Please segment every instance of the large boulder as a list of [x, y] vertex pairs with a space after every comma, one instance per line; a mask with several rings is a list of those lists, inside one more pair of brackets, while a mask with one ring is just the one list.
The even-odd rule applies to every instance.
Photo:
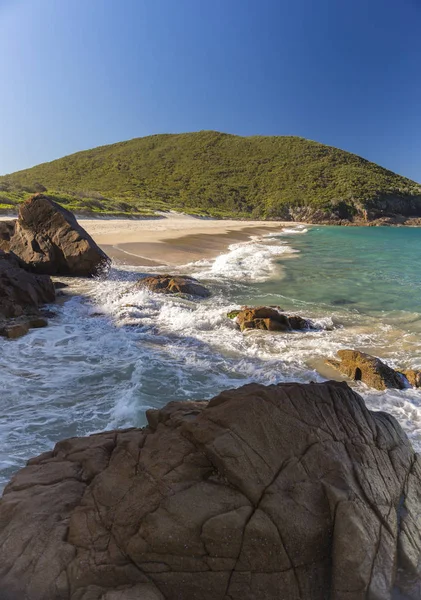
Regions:
[[32, 272], [53, 275], [59, 274], [74, 276], [91, 276], [97, 274], [109, 261], [108, 257], [99, 247], [89, 235], [77, 222], [73, 214], [53, 201], [49, 197], [38, 194], [21, 204], [18, 219], [15, 225], [14, 232], [9, 241], [9, 249], [19, 257]]
[[384, 413], [368, 411], [362, 399], [343, 383], [328, 382], [320, 384], [249, 385], [225, 392], [208, 402], [172, 402], [160, 410], [149, 410], [147, 428], [116, 431], [62, 441], [51, 451], [31, 460], [9, 483], [0, 502], [0, 587], [3, 600], [268, 600], [389, 600], [397, 598], [421, 599], [421, 463], [396, 420]]
[[249, 329], [257, 329], [278, 332], [291, 332], [295, 330], [309, 330], [315, 328], [310, 320], [297, 315], [288, 315], [281, 311], [280, 307], [268, 306], [251, 307], [245, 306], [238, 311], [233, 311], [227, 315], [230, 317], [235, 317], [237, 323], [242, 331]]
[[36, 314], [40, 305], [55, 301], [55, 291], [54, 286], [49, 276], [41, 275], [36, 275], [27, 271], [22, 267], [22, 263], [14, 255], [0, 251], [0, 319], [19, 317], [25, 314]]
[[359, 351], [346, 349], [338, 351], [337, 354], [340, 360], [327, 360], [326, 363], [339, 371], [351, 379], [357, 381], [361, 381], [370, 387], [380, 390], [384, 390], [389, 388], [402, 389], [408, 386], [408, 381], [403, 377], [401, 373], [396, 371], [378, 358]]
[[188, 296], [195, 296], [205, 298], [210, 296], [210, 291], [197, 280], [191, 277], [185, 276], [174, 276], [166, 274], [164, 275], [151, 275], [138, 280], [135, 285], [138, 287], [145, 287], [154, 292], [169, 294], [178, 294]]

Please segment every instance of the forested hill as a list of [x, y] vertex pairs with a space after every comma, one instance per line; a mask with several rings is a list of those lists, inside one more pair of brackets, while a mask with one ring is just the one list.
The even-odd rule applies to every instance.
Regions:
[[77, 212], [121, 214], [149, 214], [155, 210], [171, 209], [216, 216], [233, 216], [259, 218], [302, 218], [324, 221], [346, 219], [370, 220], [390, 215], [421, 216], [421, 185], [353, 154], [306, 139], [289, 136], [263, 136], [243, 137], [210, 131], [194, 133], [154, 135], [84, 151], [0, 178], [0, 207], [3, 211], [30, 193], [46, 190], [64, 205]]

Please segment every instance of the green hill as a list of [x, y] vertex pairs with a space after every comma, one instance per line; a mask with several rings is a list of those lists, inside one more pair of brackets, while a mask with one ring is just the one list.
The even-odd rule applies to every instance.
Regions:
[[325, 219], [373, 219], [393, 213], [409, 216], [421, 216], [421, 185], [350, 153], [312, 141], [292, 136], [263, 136], [243, 137], [210, 131], [194, 133], [155, 135], [101, 147], [75, 154], [0, 178], [0, 207], [4, 210], [31, 193], [48, 190], [61, 203], [76, 212], [123, 214], [150, 214], [155, 210], [171, 209], [216, 216], [235, 216], [250, 218], [310, 218], [321, 221]]

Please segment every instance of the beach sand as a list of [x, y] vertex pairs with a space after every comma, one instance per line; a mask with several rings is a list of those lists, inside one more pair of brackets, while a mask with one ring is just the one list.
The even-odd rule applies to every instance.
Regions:
[[93, 219], [79, 218], [78, 221], [110, 257], [125, 264], [140, 266], [166, 265], [171, 266], [179, 265], [206, 258], [213, 258], [224, 252], [230, 244], [246, 241], [252, 235], [261, 235], [272, 232], [280, 231], [282, 227], [290, 226], [292, 222], [270, 221], [251, 221], [207, 219], [183, 214], [170, 212], [157, 219]]

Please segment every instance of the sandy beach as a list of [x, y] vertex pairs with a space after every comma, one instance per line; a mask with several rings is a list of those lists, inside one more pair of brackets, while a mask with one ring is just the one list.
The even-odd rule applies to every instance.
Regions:
[[215, 257], [226, 249], [230, 244], [245, 241], [252, 235], [260, 235], [280, 230], [283, 226], [290, 226], [291, 222], [271, 221], [250, 221], [209, 219], [171, 212], [154, 219], [94, 219], [78, 218], [79, 222], [109, 256], [120, 262], [137, 266], [148, 265], [178, 265], [202, 259]]

